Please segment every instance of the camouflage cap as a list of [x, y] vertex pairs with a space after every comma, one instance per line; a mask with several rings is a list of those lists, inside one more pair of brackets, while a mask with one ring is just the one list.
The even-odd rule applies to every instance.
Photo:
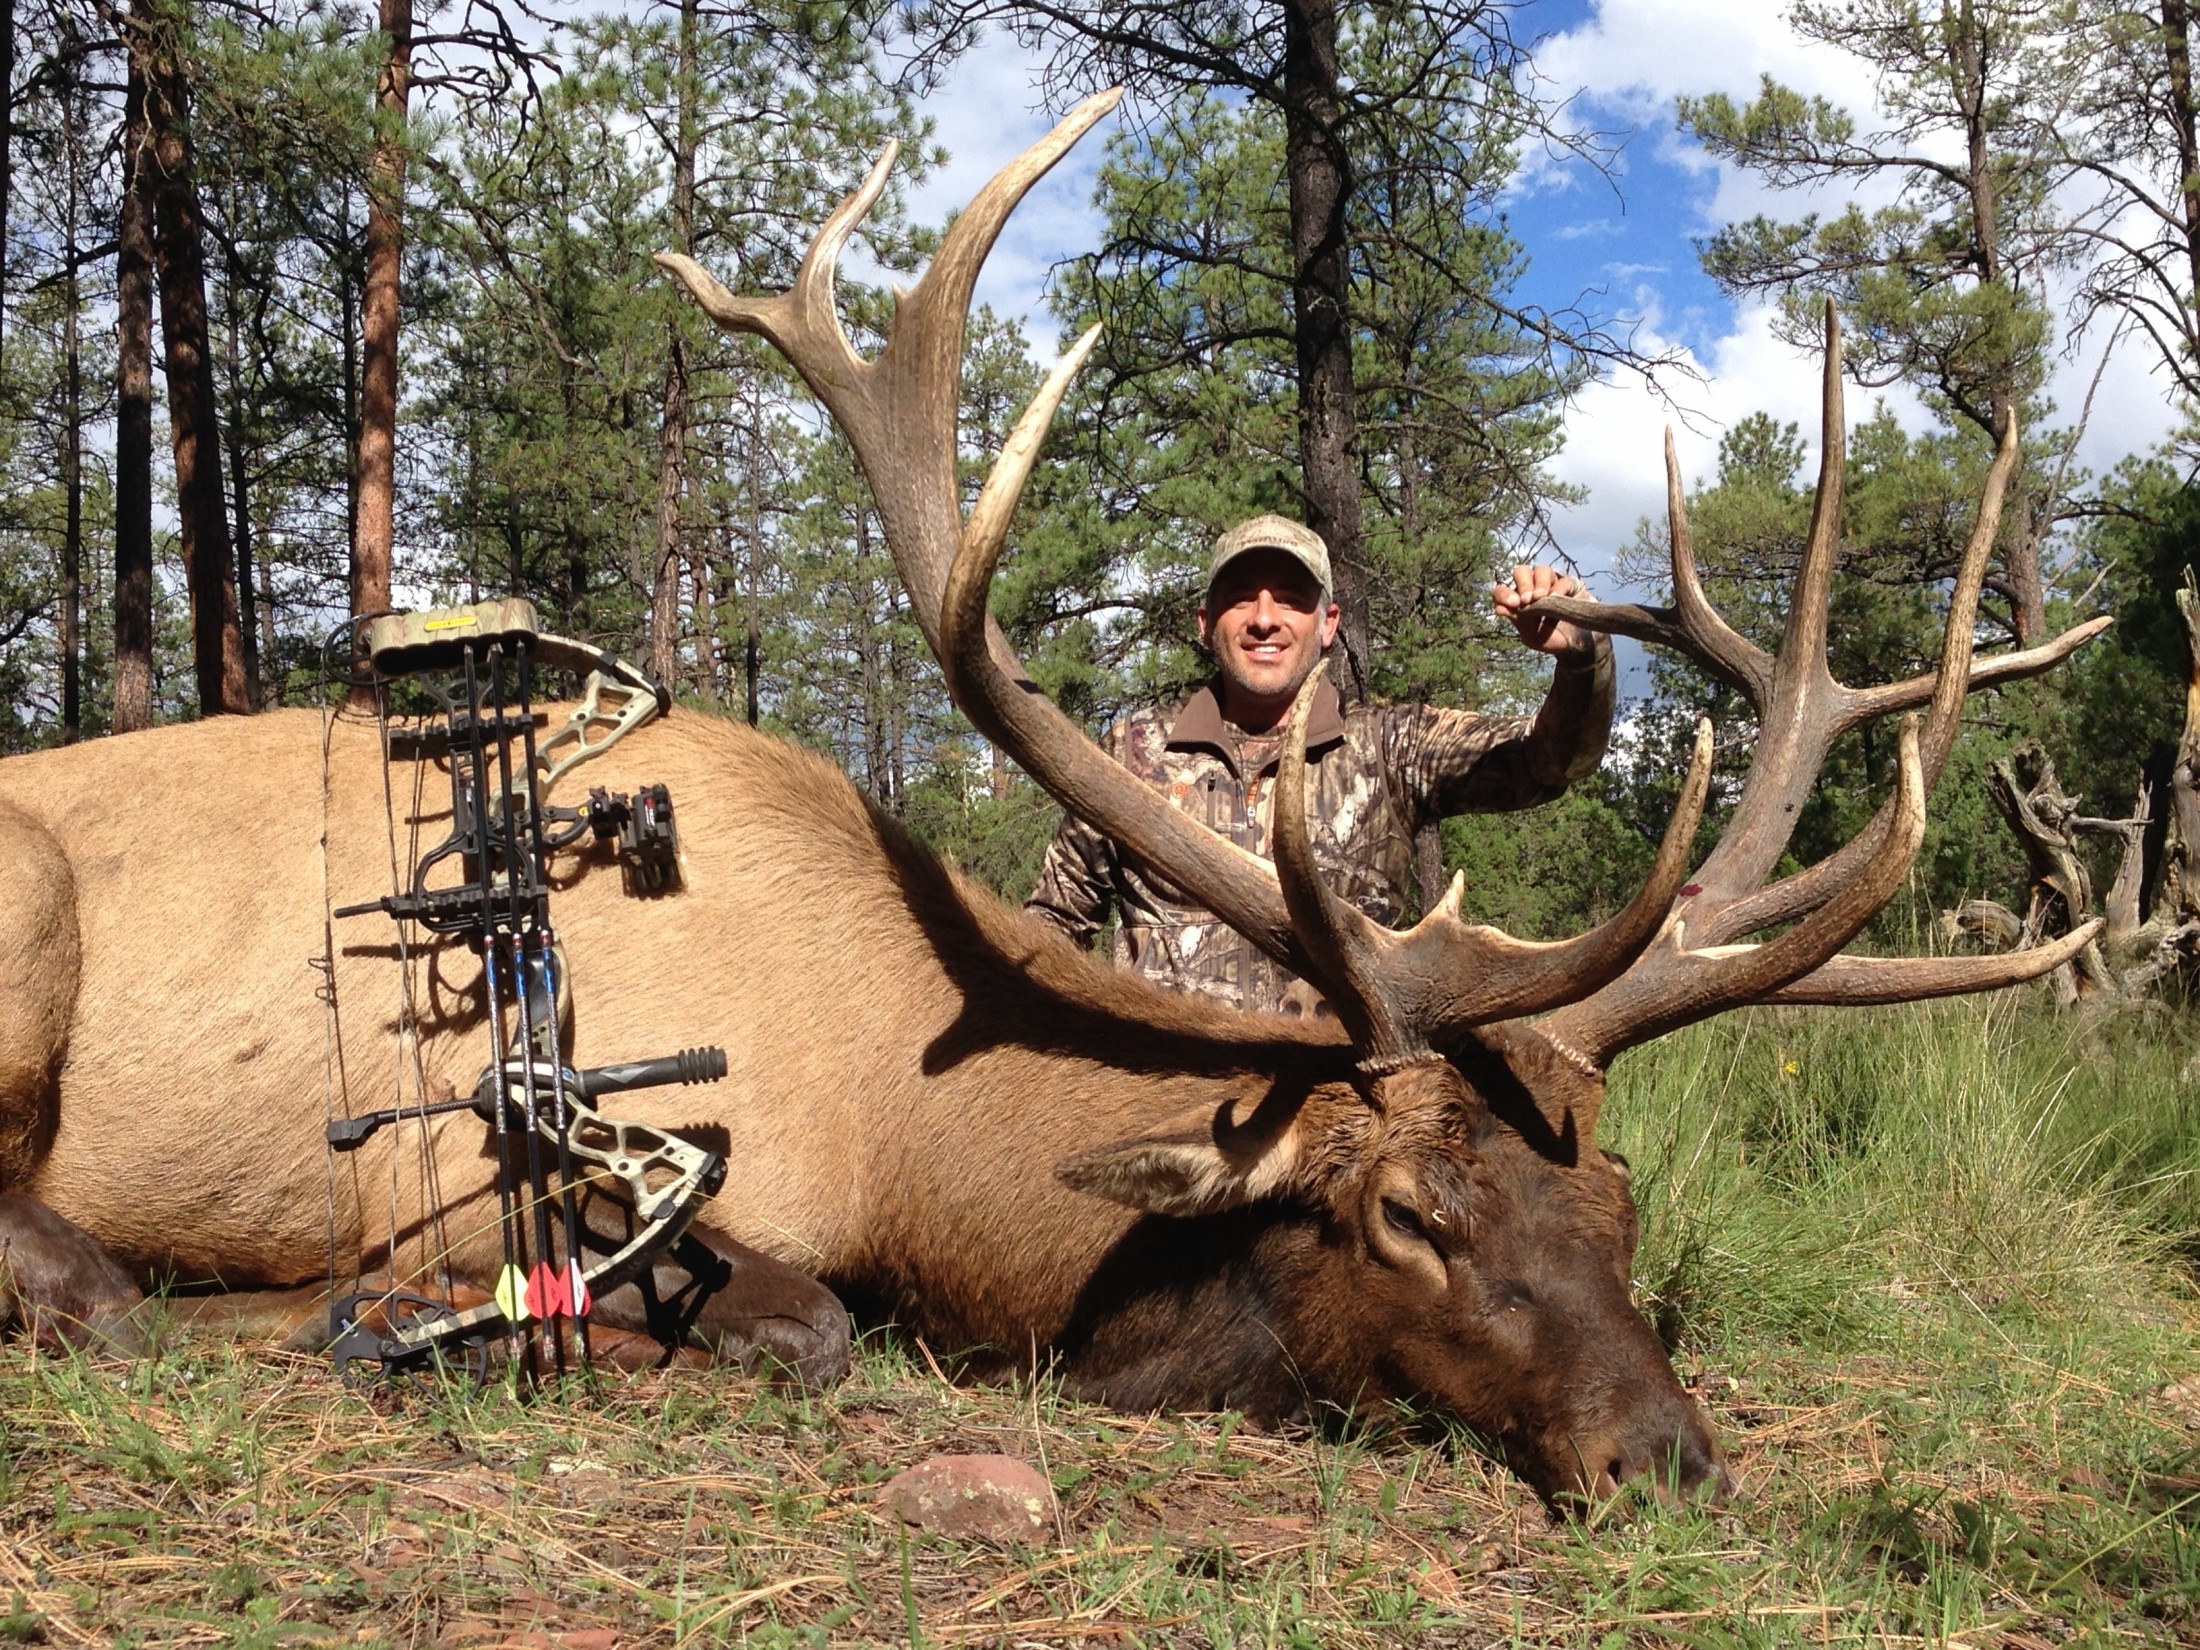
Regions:
[[1216, 540], [1209, 565], [1205, 588], [1209, 593], [1227, 566], [1242, 555], [1256, 550], [1271, 549], [1283, 552], [1304, 566], [1319, 583], [1322, 606], [1332, 601], [1333, 582], [1329, 552], [1322, 538], [1308, 527], [1273, 513], [1252, 518], [1226, 531]]

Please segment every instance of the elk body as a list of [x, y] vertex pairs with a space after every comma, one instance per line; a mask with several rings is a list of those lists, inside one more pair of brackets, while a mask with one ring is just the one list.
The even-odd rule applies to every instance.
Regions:
[[[663, 259], [722, 325], [765, 335], [790, 356], [855, 444], [919, 619], [970, 717], [1062, 800], [1324, 990], [1338, 1023], [1243, 1016], [1115, 973], [929, 857], [820, 760], [700, 714], [642, 729], [606, 761], [609, 784], [668, 783], [681, 808], [683, 891], [631, 902], [609, 863], [569, 855], [556, 908], [573, 967], [573, 1057], [584, 1063], [690, 1042], [722, 1044], [732, 1070], [715, 1088], [619, 1096], [620, 1114], [713, 1133], [732, 1170], [696, 1228], [731, 1271], [700, 1326], [827, 1374], [846, 1349], [837, 1294], [983, 1363], [1052, 1358], [1073, 1390], [1129, 1407], [1241, 1407], [1261, 1417], [1398, 1400], [1433, 1407], [1485, 1433], [1547, 1495], [1599, 1490], [1638, 1476], [1690, 1485], [1723, 1475], [1715, 1442], [1628, 1294], [1636, 1224], [1624, 1165], [1594, 1145], [1606, 1067], [1632, 1044], [1746, 1001], [1878, 1002], [2012, 984], [2058, 965], [2090, 932], [2026, 954], [1960, 961], [1840, 957], [1907, 868], [1967, 684], [2040, 671], [2091, 633], [1974, 666], [1970, 623], [2016, 441], [2007, 431], [1965, 562], [1937, 676], [1853, 692], [1825, 675], [1825, 609], [1841, 473], [1837, 346], [1828, 338], [1825, 482], [1786, 637], [1775, 659], [1727, 629], [1701, 596], [1673, 478], [1675, 607], [1548, 603], [1568, 619], [1679, 645], [1752, 696], [1765, 736], [1727, 833], [1691, 878], [1687, 860], [1709, 779], [1707, 731], [1650, 879], [1625, 912], [1579, 940], [1535, 946], [1460, 920], [1456, 894], [1408, 934], [1377, 929], [1322, 889], [1305, 842], [1302, 708], [1279, 781], [1276, 870], [1203, 831], [1124, 775], [1026, 683], [984, 612], [988, 582], [1023, 478], [1082, 347], [1027, 413], [966, 526], [956, 498], [955, 397], [965, 307], [990, 242], [1023, 190], [1107, 110], [1098, 98], [1001, 175], [957, 221], [875, 363], [855, 358], [832, 313], [832, 264], [888, 163], [827, 224], [789, 295], [741, 300], [685, 259]], [[437, 1252], [478, 1285], [495, 1274], [493, 1148], [470, 1113], [381, 1135], [331, 1177], [320, 1134], [329, 1111], [470, 1086], [481, 1062], [479, 968], [462, 950], [421, 954], [418, 1048], [399, 1046], [398, 951], [386, 929], [335, 930], [332, 1016], [319, 995], [326, 909], [384, 892], [416, 817], [431, 842], [446, 824], [399, 796], [391, 841], [382, 749], [371, 724], [295, 711], [122, 737], [0, 765], [0, 1192], [29, 1192], [130, 1265], [243, 1287], [288, 1285]], [[1833, 737], [1910, 706], [1897, 791], [1865, 834], [1825, 862], [1766, 887], [1798, 803]]]

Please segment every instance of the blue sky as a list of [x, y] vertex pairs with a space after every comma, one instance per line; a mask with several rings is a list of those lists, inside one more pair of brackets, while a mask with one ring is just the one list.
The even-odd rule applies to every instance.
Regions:
[[[1717, 90], [1746, 99], [1767, 72], [1802, 91], [1827, 95], [1869, 120], [1874, 86], [1858, 63], [1799, 41], [1767, 0], [1534, 0], [1515, 16], [1554, 95], [1570, 97], [1585, 124], [1631, 134], [1611, 182], [1577, 168], [1528, 167], [1508, 215], [1532, 262], [1521, 296], [1557, 308], [1584, 294], [1615, 325], [1637, 327], [1642, 343], [1681, 349], [1702, 380], [1672, 379], [1666, 401], [1627, 374], [1591, 386], [1571, 411], [1557, 474], [1589, 495], [1554, 521], [1560, 544], [1594, 577], [1644, 514], [1662, 509], [1662, 429], [1673, 421], [1684, 471], [1693, 479], [1712, 469], [1720, 430], [1753, 410], [1799, 421], [1815, 437], [1817, 363], [1773, 339], [1763, 308], [1730, 304], [1699, 270], [1694, 241], [1719, 226], [1761, 210], [1792, 217], [1805, 203], [1713, 161], [1673, 128], [1674, 97]], [[953, 159], [916, 194], [916, 210], [934, 216], [967, 199], [998, 166], [1046, 129], [1032, 59], [1003, 37], [984, 40], [927, 107]], [[1104, 127], [1031, 194], [1004, 236], [981, 282], [980, 297], [1007, 311], [1031, 315], [1034, 349], [1051, 356], [1055, 338], [1041, 307], [1048, 266], [1095, 243], [1099, 227], [1090, 198]], [[2099, 467], [2162, 438], [2174, 422], [2164, 395], [2135, 350], [2110, 359], [2079, 461]], [[2079, 406], [2100, 360], [2097, 348], [2064, 363], [2051, 390], [2067, 413]], [[1896, 395], [1890, 404], [1914, 428], [1925, 424], [1915, 402]], [[1869, 402], [1851, 387], [1852, 420]]]

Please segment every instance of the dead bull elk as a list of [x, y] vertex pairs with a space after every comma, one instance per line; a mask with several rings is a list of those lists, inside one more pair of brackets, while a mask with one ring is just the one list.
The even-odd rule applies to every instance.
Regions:
[[[761, 1344], [824, 1375], [846, 1354], [837, 1290], [927, 1338], [1014, 1367], [1046, 1347], [1073, 1391], [1128, 1407], [1240, 1407], [1260, 1416], [1405, 1400], [1434, 1407], [1499, 1440], [1522, 1475], [1553, 1497], [1635, 1478], [1723, 1479], [1717, 1444], [1628, 1295], [1636, 1222], [1624, 1167], [1593, 1144], [1609, 1060], [1660, 1032], [1747, 1002], [1881, 1002], [2012, 985], [2068, 958], [2083, 935], [2023, 954], [1956, 961], [1839, 956], [1908, 866], [1967, 685], [2041, 671], [2085, 636], [1973, 666], [1972, 617], [2015, 445], [2007, 439], [1988, 482], [1934, 677], [1858, 691], [1833, 683], [1823, 665], [1843, 435], [1835, 349], [1828, 352], [1825, 467], [1808, 555], [1777, 658], [1727, 629], [1701, 595], [1673, 478], [1674, 608], [1557, 605], [1569, 618], [1679, 646], [1752, 696], [1765, 735], [1730, 828], [1692, 881], [1686, 863], [1709, 781], [1707, 732], [1647, 884], [1622, 914], [1578, 940], [1532, 945], [1460, 919], [1456, 895], [1408, 934], [1377, 929], [1321, 888], [1305, 842], [1300, 742], [1279, 789], [1279, 872], [1203, 831], [1126, 776], [1027, 683], [984, 609], [994, 561], [1038, 444], [1089, 339], [1056, 371], [1007, 446], [966, 527], [956, 498], [957, 379], [967, 305], [980, 264], [1015, 202], [1113, 103], [1093, 99], [994, 180], [956, 221], [874, 362], [853, 354], [832, 305], [836, 255], [883, 185], [892, 152], [822, 229], [788, 294], [737, 299], [687, 259], [663, 259], [721, 325], [764, 335], [791, 358], [856, 446], [919, 620], [969, 715], [1058, 797], [1328, 993], [1344, 1025], [1252, 1017], [1157, 992], [1064, 944], [921, 850], [822, 762], [736, 725], [690, 715], [644, 729], [615, 754], [680, 797], [685, 891], [638, 907], [608, 865], [576, 855], [559, 913], [574, 960], [574, 1057], [707, 1040], [728, 1049], [731, 1071], [715, 1089], [629, 1100], [640, 1122], [712, 1129], [732, 1171], [694, 1230], [729, 1272], [695, 1327], [734, 1350]], [[382, 750], [372, 727], [295, 712], [204, 723], [9, 761], [0, 781], [0, 1191], [30, 1192], [130, 1265], [255, 1287], [310, 1282], [330, 1266], [330, 1190], [319, 1140], [332, 1082], [330, 1019], [314, 996], [325, 909], [387, 883]], [[463, 1113], [438, 1120], [420, 1164], [380, 1137], [342, 1166], [332, 1220], [342, 1265], [394, 1264], [440, 1208], [493, 1209], [485, 1125]], [[420, 1046], [403, 1051], [388, 944], [340, 935], [331, 970], [350, 1082], [404, 1064], [430, 1087], [470, 1085], [481, 1009], [471, 958], [432, 950]], [[1859, 839], [1811, 869], [1764, 887], [1829, 741], [1874, 716], [1926, 705], [1904, 728], [1896, 793]], [[477, 1285], [496, 1273], [493, 1221], [455, 1219], [448, 1266]], [[643, 1303], [606, 1296], [598, 1315], [646, 1326]]]

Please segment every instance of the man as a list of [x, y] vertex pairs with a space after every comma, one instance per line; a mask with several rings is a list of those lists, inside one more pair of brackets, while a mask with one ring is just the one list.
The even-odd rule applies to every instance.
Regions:
[[[1517, 810], [1553, 799], [1603, 760], [1613, 708], [1613, 666], [1605, 637], [1521, 611], [1544, 594], [1580, 594], [1579, 581], [1541, 566], [1521, 568], [1492, 590], [1497, 611], [1515, 625], [1526, 645], [1557, 659], [1553, 685], [1535, 717], [1492, 717], [1419, 705], [1363, 706], [1346, 715], [1331, 684], [1319, 687], [1308, 731], [1308, 757], [1317, 779], [1310, 823], [1316, 855], [1329, 886], [1380, 922], [1393, 925], [1404, 913], [1415, 836], [1424, 824], [1458, 812]], [[1198, 619], [1201, 641], [1216, 656], [1217, 678], [1172, 713], [1141, 711], [1122, 719], [1106, 737], [1111, 754], [1208, 826], [1265, 858], [1271, 855], [1272, 792], [1284, 717], [1340, 625], [1327, 547], [1311, 529], [1269, 514], [1230, 529], [1216, 543]], [[1120, 916], [1115, 959], [1166, 988], [1209, 994], [1247, 1009], [1305, 1013], [1318, 1001], [1313, 992], [1223, 923], [1123, 861], [1111, 841], [1073, 818], [1052, 842], [1028, 907], [1081, 944], [1090, 944], [1113, 908]]]

